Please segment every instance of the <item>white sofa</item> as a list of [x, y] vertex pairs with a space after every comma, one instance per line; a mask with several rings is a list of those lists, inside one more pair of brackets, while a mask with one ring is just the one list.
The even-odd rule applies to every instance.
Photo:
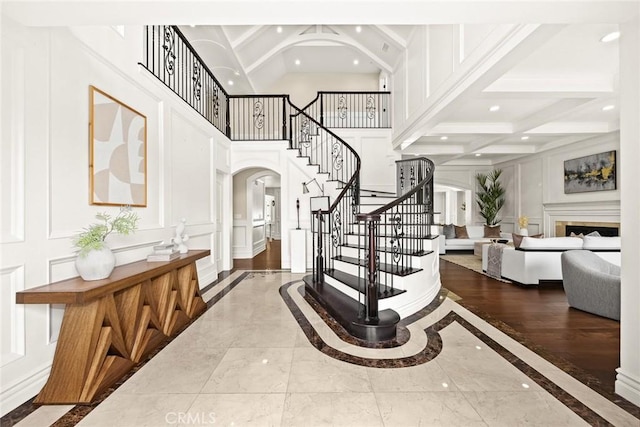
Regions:
[[[484, 237], [484, 226], [482, 225], [477, 226], [471, 225], [467, 225], [466, 227], [469, 238], [465, 239], [454, 238], [452, 239], [446, 239], [443, 232], [442, 226], [439, 227], [439, 253], [444, 255], [447, 251], [466, 250], [474, 250], [474, 243], [480, 241], [490, 242], [489, 238]], [[511, 233], [500, 233], [501, 235], [500, 239], [511, 241]]]
[[[557, 237], [538, 239], [524, 236], [520, 248], [506, 247], [502, 251], [501, 276], [516, 283], [531, 286], [536, 286], [545, 281], [562, 281], [561, 254], [567, 250], [580, 249], [590, 250], [609, 262], [619, 266], [621, 262], [620, 243], [620, 237], [603, 237], [585, 236], [584, 238], [574, 237]], [[486, 272], [489, 244], [483, 247], [482, 260], [482, 268]]]

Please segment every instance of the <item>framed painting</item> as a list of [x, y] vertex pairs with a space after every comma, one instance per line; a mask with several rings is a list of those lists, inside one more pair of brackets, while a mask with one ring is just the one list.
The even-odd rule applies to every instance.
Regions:
[[90, 172], [90, 203], [94, 205], [127, 205], [139, 207], [145, 207], [147, 203], [147, 184], [146, 143], [147, 135], [146, 116], [123, 103], [94, 86], [90, 86], [90, 122], [89, 126], [90, 152], [89, 166]]
[[565, 194], [585, 192], [603, 191], [616, 189], [616, 151], [610, 151], [569, 160], [564, 162], [564, 190]]

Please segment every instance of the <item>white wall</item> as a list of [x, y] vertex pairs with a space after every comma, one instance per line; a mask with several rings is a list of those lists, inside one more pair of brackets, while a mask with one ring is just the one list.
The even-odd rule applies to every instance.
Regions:
[[361, 188], [365, 189], [391, 192], [396, 193], [396, 166], [395, 162], [401, 158], [399, 152], [393, 150], [391, 144], [391, 129], [332, 129], [332, 131], [350, 145], [359, 156], [361, 160]]
[[516, 160], [495, 165], [495, 167], [503, 170], [501, 181], [507, 190], [505, 206], [501, 212], [503, 231], [518, 230], [518, 216], [525, 215], [529, 217], [529, 234], [543, 233], [547, 236], [555, 236], [555, 221], [578, 220], [613, 222], [620, 222], [620, 161], [617, 166], [618, 185], [616, 190], [584, 193], [564, 194], [564, 161], [593, 154], [614, 150], [618, 151], [618, 159], [620, 159], [620, 144], [618, 132], [609, 135], [595, 138], [587, 142], [581, 142]]
[[[214, 247], [218, 199], [230, 206], [230, 180], [224, 180], [230, 172], [229, 140], [136, 64], [142, 59], [142, 27], [126, 27], [124, 37], [110, 27], [46, 28], [26, 28], [2, 16], [1, 119], [2, 164], [0, 182], [2, 193], [0, 289], [1, 300], [2, 350], [0, 361], [0, 398], [2, 415], [38, 393], [49, 373], [63, 311], [60, 307], [43, 305], [22, 306], [14, 304], [16, 291], [76, 276], [71, 237], [94, 220], [95, 214], [104, 211], [115, 213], [119, 208], [89, 205], [89, 146], [88, 137], [89, 109], [89, 86], [94, 85], [145, 115], [147, 119], [147, 207], [134, 209], [141, 218], [139, 230], [132, 236], [109, 236], [108, 243], [115, 253], [118, 265], [144, 259], [153, 245], [170, 239], [180, 217], [187, 218], [188, 247], [211, 249], [214, 255], [198, 262], [200, 285], [205, 286], [217, 278], [216, 258], [229, 265], [230, 218], [221, 218], [222, 235], [218, 249], [228, 252], [220, 259]], [[225, 181], [220, 187], [217, 178]]]
[[637, 184], [637, 169], [640, 162], [640, 121], [640, 84], [638, 78], [640, 71], [640, 22], [637, 17], [630, 22], [621, 25], [620, 54], [620, 83], [624, 89], [620, 95], [621, 101], [620, 116], [621, 130], [620, 135], [621, 139], [620, 160], [621, 166], [620, 177], [624, 185], [621, 190], [621, 228], [623, 236], [621, 251], [622, 255], [621, 292], [620, 366], [617, 371], [615, 391], [636, 405], [640, 406], [640, 331], [640, 287], [637, 282], [640, 275], [640, 222], [637, 217], [640, 210], [640, 195]]
[[270, 86], [266, 93], [283, 94], [289, 94], [292, 103], [301, 109], [316, 97], [318, 91], [379, 91], [379, 74], [351, 73], [347, 74], [339, 73], [289, 73], [284, 75]]

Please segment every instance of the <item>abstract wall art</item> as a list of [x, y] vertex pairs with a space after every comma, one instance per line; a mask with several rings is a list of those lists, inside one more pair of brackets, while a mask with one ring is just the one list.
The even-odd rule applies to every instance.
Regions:
[[564, 162], [564, 194], [610, 190], [616, 190], [616, 151], [610, 151], [569, 160]]
[[144, 207], [147, 203], [146, 132], [146, 117], [142, 114], [95, 87], [90, 85], [90, 203], [96, 205], [126, 205]]

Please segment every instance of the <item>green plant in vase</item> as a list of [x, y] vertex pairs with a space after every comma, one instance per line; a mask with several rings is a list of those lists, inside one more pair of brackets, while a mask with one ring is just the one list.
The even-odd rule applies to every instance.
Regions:
[[502, 173], [502, 169], [496, 169], [487, 174], [480, 173], [476, 174], [476, 180], [478, 187], [476, 194], [476, 199], [479, 209], [479, 213], [485, 220], [487, 226], [495, 226], [501, 221], [497, 219], [498, 213], [505, 204], [505, 200], [504, 196], [506, 191], [502, 186], [499, 179]]
[[76, 268], [81, 277], [85, 280], [99, 280], [109, 277], [115, 266], [115, 258], [113, 254], [106, 244], [105, 239], [109, 234], [114, 233], [125, 235], [133, 233], [137, 228], [139, 218], [135, 212], [132, 212], [130, 207], [126, 206], [121, 208], [120, 212], [115, 217], [105, 212], [96, 214], [96, 217], [100, 222], [92, 224], [86, 228], [73, 239], [73, 244], [78, 250], [78, 255], [76, 259]]

